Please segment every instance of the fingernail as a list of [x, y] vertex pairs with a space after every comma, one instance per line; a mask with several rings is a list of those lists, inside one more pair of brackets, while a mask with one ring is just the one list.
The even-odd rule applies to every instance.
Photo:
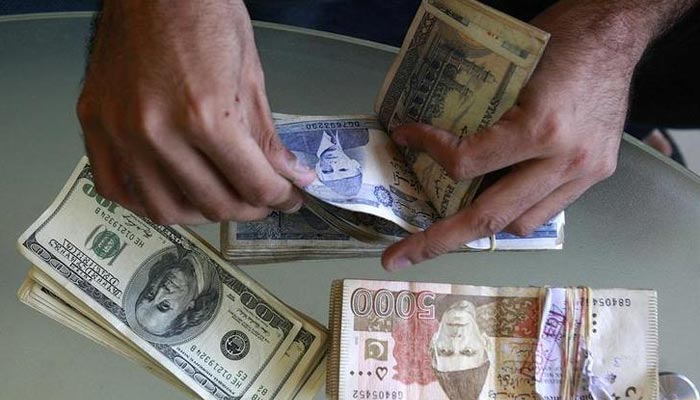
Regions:
[[290, 165], [293, 171], [299, 173], [305, 174], [312, 170], [311, 168], [300, 160], [295, 154], [290, 151], [287, 151], [286, 154], [288, 165]]
[[296, 159], [294, 163], [293, 168], [296, 172], [303, 173], [308, 173], [312, 171], [312, 168], [301, 161], [297, 159]]
[[414, 264], [407, 258], [402, 256], [395, 259], [394, 260], [388, 267], [391, 270], [397, 270], [406, 268], [411, 266]]
[[309, 185], [316, 179], [317, 175], [315, 170], [297, 159], [293, 163], [292, 167], [295, 173], [297, 174], [294, 179], [294, 184], [299, 187], [305, 187]]
[[290, 214], [298, 212], [303, 206], [303, 202], [300, 202], [296, 204], [296, 205], [289, 209], [285, 210], [281, 211], [286, 214]]

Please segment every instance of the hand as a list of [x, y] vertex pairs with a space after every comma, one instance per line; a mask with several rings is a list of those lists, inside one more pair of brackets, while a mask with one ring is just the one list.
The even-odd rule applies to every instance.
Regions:
[[296, 161], [293, 154], [285, 149], [275, 131], [265, 93], [264, 80], [247, 12], [241, 0], [194, 2], [185, 0], [169, 1], [105, 0], [77, 110], [83, 130], [86, 150], [91, 162], [98, 193], [160, 224], [189, 223], [229, 220], [251, 220], [265, 217], [272, 209], [295, 211], [302, 206], [302, 196], [292, 183], [303, 187], [313, 181], [316, 173]]
[[610, 176], [615, 169], [627, 109], [629, 88], [633, 69], [642, 51], [639, 45], [623, 47], [617, 35], [608, 43], [604, 32], [589, 33], [588, 37], [572, 34], [577, 21], [577, 2], [561, 2], [533, 22], [552, 33], [552, 40], [529, 84], [521, 92], [518, 103], [493, 126], [461, 139], [450, 133], [428, 125], [415, 124], [398, 127], [392, 135], [395, 142], [426, 153], [443, 166], [454, 180], [465, 180], [507, 167], [511, 167], [508, 173], [482, 193], [472, 204], [455, 214], [389, 247], [383, 254], [382, 263], [389, 270], [399, 269], [437, 256], [459, 247], [465, 243], [503, 230], [524, 237], [570, 204], [594, 184]]

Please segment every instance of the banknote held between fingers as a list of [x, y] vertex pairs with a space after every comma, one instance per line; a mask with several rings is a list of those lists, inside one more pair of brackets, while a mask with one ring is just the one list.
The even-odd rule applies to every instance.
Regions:
[[106, 0], [96, 29], [77, 112], [83, 131], [87, 153], [94, 168], [97, 189], [103, 196], [159, 223], [199, 223], [211, 221], [234, 220], [242, 221], [262, 218], [273, 210], [294, 211], [301, 206], [303, 199], [296, 186], [306, 185], [316, 177], [312, 170], [300, 168], [294, 156], [281, 145], [272, 121], [264, 85], [264, 77], [255, 45], [250, 20], [242, 0], [232, 0], [197, 4], [185, 1], [163, 2], [120, 1]]
[[[469, 206], [388, 248], [383, 254], [382, 263], [385, 268], [394, 270], [426, 260], [455, 249], [472, 240], [505, 231], [524, 237], [573, 202], [592, 186], [614, 174], [628, 105], [630, 84], [634, 69], [647, 46], [660, 31], [659, 25], [671, 23], [692, 5], [692, 1], [675, 2], [669, 1], [655, 2], [652, 8], [638, 2], [559, 2], [532, 22], [553, 35], [538, 68], [521, 93], [517, 104], [507, 112], [492, 126], [462, 138], [436, 127], [414, 124], [396, 128], [391, 137], [399, 144], [429, 155], [455, 180], [461, 181], [508, 167], [507, 173], [478, 196]], [[629, 26], [644, 26], [640, 31], [630, 31]]]

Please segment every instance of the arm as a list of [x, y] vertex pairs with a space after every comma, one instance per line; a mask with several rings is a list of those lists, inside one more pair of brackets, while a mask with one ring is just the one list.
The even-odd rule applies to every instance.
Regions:
[[518, 103], [493, 126], [461, 140], [447, 132], [426, 125], [408, 125], [395, 130], [394, 139], [397, 143], [428, 153], [456, 180], [466, 179], [511, 166], [510, 172], [482, 193], [469, 207], [386, 249], [382, 259], [383, 265], [390, 270], [405, 267], [442, 254], [474, 239], [505, 230], [521, 236], [526, 235], [570, 204], [594, 184], [608, 177], [614, 172], [627, 110], [631, 80], [635, 67], [648, 45], [668, 27], [672, 26], [696, 1], [689, 0], [562, 0], [531, 21], [552, 34], [550, 44], [529, 84], [522, 90]]
[[246, 220], [264, 217], [274, 208], [292, 212], [302, 205], [302, 196], [292, 184], [305, 185], [314, 179], [314, 172], [296, 162], [295, 157], [283, 147], [275, 131], [266, 97], [263, 75], [255, 46], [250, 20], [242, 0], [169, 1], [159, 0], [105, 0], [96, 33], [77, 110], [84, 134], [86, 149], [92, 165], [98, 190], [102, 195], [160, 223], [193, 223], [231, 219]]

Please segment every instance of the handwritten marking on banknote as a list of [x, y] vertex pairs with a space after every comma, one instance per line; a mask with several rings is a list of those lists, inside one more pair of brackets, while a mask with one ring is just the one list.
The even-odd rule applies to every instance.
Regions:
[[[631, 387], [654, 398], [658, 343], [646, 339], [657, 337], [655, 292], [642, 290], [567, 288], [497, 288], [450, 284], [357, 280], [345, 280], [333, 282], [330, 314], [331, 346], [336, 354], [328, 363], [328, 395], [334, 399], [351, 399], [382, 394], [404, 399], [466, 400], [473, 399], [589, 399], [597, 386], [614, 394]], [[631, 333], [613, 347], [600, 335], [603, 328], [617, 338], [623, 325], [636, 325], [640, 331]], [[601, 307], [592, 304], [594, 299], [617, 298], [616, 302], [629, 298], [631, 307]], [[605, 321], [600, 319], [601, 309], [608, 312]]]

